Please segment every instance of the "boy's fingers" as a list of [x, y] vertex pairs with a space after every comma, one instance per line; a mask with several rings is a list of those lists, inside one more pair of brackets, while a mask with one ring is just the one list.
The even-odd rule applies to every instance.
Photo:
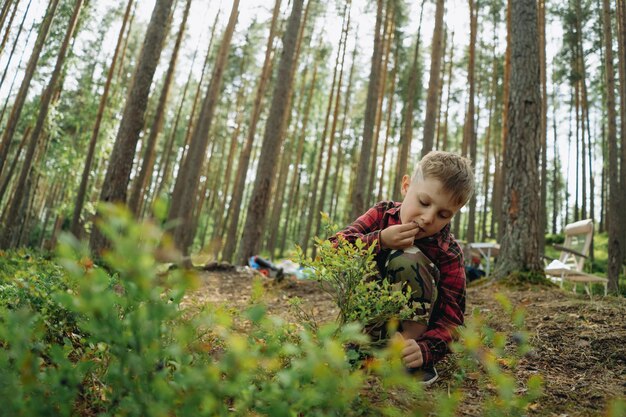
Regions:
[[410, 222], [406, 223], [398, 225], [398, 230], [406, 231], [411, 230], [418, 228], [419, 228], [418, 224], [414, 222]]
[[413, 239], [416, 235], [418, 231], [416, 230], [410, 230], [402, 232], [398, 235], [401, 239], [406, 239], [408, 238]]

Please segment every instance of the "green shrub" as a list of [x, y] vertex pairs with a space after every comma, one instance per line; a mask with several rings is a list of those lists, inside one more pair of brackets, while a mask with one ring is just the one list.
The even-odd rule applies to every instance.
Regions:
[[46, 342], [55, 343], [62, 343], [64, 339], [76, 340], [78, 331], [76, 324], [76, 315], [49, 295], [58, 292], [71, 291], [67, 277], [61, 266], [45, 259], [33, 252], [22, 249], [16, 251], [4, 252], [0, 255], [1, 270], [0, 275], [0, 306], [9, 311], [14, 311], [26, 309], [37, 313], [43, 327], [43, 337]]
[[317, 239], [317, 257], [313, 259], [307, 258], [298, 247], [297, 250], [298, 260], [301, 265], [309, 270], [311, 275], [333, 299], [339, 309], [338, 322], [342, 324], [357, 322], [365, 326], [378, 327], [392, 320], [408, 319], [412, 313], [408, 304], [410, 294], [399, 285], [392, 285], [386, 280], [381, 281], [374, 278], [377, 273], [373, 252], [374, 244], [367, 249], [364, 243], [359, 240], [353, 245], [340, 237], [334, 246], [330, 241]]
[[[234, 328], [235, 316], [211, 305], [193, 314], [179, 307], [185, 291], [197, 284], [195, 276], [187, 271], [175, 270], [165, 277], [157, 276], [153, 253], [171, 250], [161, 230], [151, 223], [135, 224], [127, 210], [106, 205], [103, 209], [102, 230], [111, 242], [111, 248], [103, 257], [107, 269], [92, 265], [85, 245], [68, 236], [61, 238], [58, 262], [64, 266], [64, 285], [45, 287], [47, 297], [75, 318], [76, 336], [68, 335], [57, 329], [59, 337], [48, 337], [51, 328], [45, 318], [49, 311], [34, 303], [0, 304], [0, 396], [3, 400], [0, 414], [14, 416], [178, 416], [341, 416], [454, 415], [462, 397], [459, 384], [465, 374], [473, 370], [482, 374], [480, 389], [496, 388], [484, 407], [485, 415], [523, 415], [526, 406], [540, 395], [540, 379], [536, 376], [524, 382], [526, 391], [519, 391], [511, 372], [520, 356], [529, 349], [527, 333], [523, 329], [523, 310], [514, 308], [502, 297], [501, 303], [511, 316], [514, 330], [511, 336], [490, 329], [478, 313], [469, 317], [454, 348], [459, 362], [458, 371], [449, 392], [435, 392], [427, 398], [417, 383], [405, 372], [400, 358], [401, 344], [395, 343], [374, 352], [374, 359], [366, 368], [352, 369], [343, 346], [350, 343], [364, 343], [366, 338], [358, 324], [325, 324], [311, 330], [268, 315], [266, 306], [256, 300], [237, 319], [246, 319], [245, 333]], [[400, 410], [391, 404], [371, 402], [365, 392], [377, 391], [383, 399], [404, 391], [413, 400]], [[370, 268], [366, 254], [360, 276]], [[338, 258], [339, 265], [352, 263]]]

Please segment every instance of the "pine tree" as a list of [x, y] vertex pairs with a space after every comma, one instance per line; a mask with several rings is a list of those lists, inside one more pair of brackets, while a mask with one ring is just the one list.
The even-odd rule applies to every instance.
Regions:
[[275, 174], [277, 156], [281, 148], [284, 132], [284, 125], [287, 119], [287, 99], [292, 88], [294, 72], [291, 68], [295, 63], [296, 46], [301, 20], [303, 0], [293, 0], [293, 7], [283, 37], [283, 51], [279, 63], [277, 78], [280, 82], [276, 83], [273, 93], [269, 116], [266, 124], [255, 182], [247, 212], [241, 246], [238, 258], [241, 264], [246, 264], [249, 257], [256, 253], [260, 245], [264, 222], [269, 202], [269, 196]]
[[[165, 39], [168, 32], [171, 19], [173, 0], [157, 0], [150, 21], [128, 94], [124, 111], [100, 195], [100, 201], [107, 202], [125, 202], [136, 146], [138, 142], [140, 133], [144, 126], [144, 120], [150, 89], [155, 71], [159, 61]], [[91, 250], [98, 255], [108, 245], [102, 234], [94, 228], [90, 241]]]
[[511, 2], [510, 46], [511, 50], [510, 97], [509, 103], [507, 144], [504, 155], [503, 169], [505, 179], [504, 198], [504, 233], [501, 243], [502, 247], [495, 273], [497, 277], [504, 277], [514, 271], [541, 273], [543, 269], [540, 260], [538, 242], [539, 227], [538, 214], [540, 209], [537, 194], [539, 183], [540, 129], [541, 108], [537, 16], [537, 7], [536, 0], [516, 0]]

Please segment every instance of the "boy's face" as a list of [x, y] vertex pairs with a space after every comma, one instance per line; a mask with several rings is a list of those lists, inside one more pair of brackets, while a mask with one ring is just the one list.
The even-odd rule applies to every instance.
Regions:
[[438, 179], [428, 178], [412, 181], [408, 175], [405, 175], [402, 180], [402, 187], [401, 192], [404, 197], [400, 211], [400, 218], [402, 223], [406, 224], [413, 221], [417, 223], [420, 228], [415, 238], [419, 239], [431, 236], [438, 232], [449, 223], [454, 215], [462, 206], [453, 202], [452, 194], [443, 189], [442, 183]]

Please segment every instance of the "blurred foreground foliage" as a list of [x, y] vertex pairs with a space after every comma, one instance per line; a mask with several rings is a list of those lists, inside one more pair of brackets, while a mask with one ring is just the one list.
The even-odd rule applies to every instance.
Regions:
[[[523, 310], [511, 307], [506, 299], [500, 300], [518, 330], [511, 336], [488, 329], [479, 313], [472, 314], [454, 347], [460, 365], [448, 392], [425, 391], [405, 372], [400, 359], [401, 346], [393, 344], [377, 351], [375, 357], [367, 366], [355, 369], [346, 358], [346, 344], [365, 341], [360, 323], [324, 324], [312, 329], [268, 315], [266, 306], [256, 298], [245, 312], [231, 313], [209, 304], [194, 314], [180, 307], [185, 293], [198, 284], [194, 273], [180, 269], [159, 276], [154, 255], [172, 250], [162, 230], [150, 222], [136, 223], [125, 208], [102, 206], [100, 227], [112, 244], [103, 257], [103, 266], [95, 265], [85, 245], [68, 235], [61, 239], [54, 262], [27, 252], [9, 252], [0, 254], [3, 274], [0, 283], [0, 396], [3, 400], [0, 415], [13, 416], [232, 416], [340, 416], [453, 415], [463, 400], [460, 383], [468, 372], [481, 374], [481, 385], [495, 387], [484, 406], [485, 415], [525, 415], [530, 404], [541, 396], [541, 378], [535, 375], [520, 388], [511, 373], [517, 361], [529, 348], [523, 326]], [[372, 390], [384, 399], [400, 391], [413, 400], [401, 410], [390, 401], [371, 401]], [[234, 327], [236, 313], [251, 324], [245, 332]], [[623, 411], [623, 402], [613, 404], [614, 416]]]

